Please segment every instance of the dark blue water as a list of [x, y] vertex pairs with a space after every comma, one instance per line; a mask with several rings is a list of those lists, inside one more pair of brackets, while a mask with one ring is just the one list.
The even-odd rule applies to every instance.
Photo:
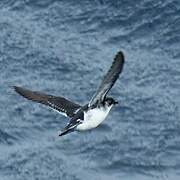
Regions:
[[[117, 180], [121, 179], [126, 180], [144, 180], [159, 179], [178, 180], [180, 176], [180, 0], [122, 0], [118, 1], [96, 0], [92, 1], [88, 0], [81, 1], [33, 0], [0, 0], [0, 7], [0, 180], [85, 180]], [[44, 91], [51, 94], [64, 96], [81, 104], [85, 104], [90, 99], [111, 63], [114, 56], [118, 50], [124, 50], [126, 61], [123, 72], [110, 94], [120, 102], [118, 106], [114, 107], [107, 119], [99, 128], [82, 133], [72, 133], [61, 138], [57, 136], [58, 130], [62, 129], [67, 122], [66, 118], [43, 106], [26, 100], [16, 94], [9, 86], [14, 85], [20, 85], [35, 90]]]

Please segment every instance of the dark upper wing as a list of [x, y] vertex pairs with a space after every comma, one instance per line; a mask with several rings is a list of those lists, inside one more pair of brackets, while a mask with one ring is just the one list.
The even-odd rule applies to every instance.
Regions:
[[103, 80], [95, 94], [92, 98], [89, 104], [90, 107], [98, 101], [103, 101], [106, 95], [112, 87], [116, 81], [119, 76], [119, 75], [122, 71], [124, 62], [124, 56], [122, 52], [121, 51], [117, 53], [111, 66], [109, 70], [106, 75], [105, 75]]
[[21, 87], [14, 86], [15, 91], [24, 97], [30, 100], [47, 105], [63, 114], [69, 116], [69, 117], [73, 117], [74, 116], [74, 112], [81, 107], [81, 106], [66, 99], [62, 97], [58, 97], [50, 95], [45, 94], [45, 93], [34, 91], [29, 90]]

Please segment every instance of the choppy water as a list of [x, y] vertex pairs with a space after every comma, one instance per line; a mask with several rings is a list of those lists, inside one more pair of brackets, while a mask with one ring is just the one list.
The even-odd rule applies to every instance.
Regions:
[[[180, 2], [176, 0], [122, 0], [118, 1], [96, 0], [73, 1], [33, 0], [0, 0], [0, 7], [0, 134], [0, 180], [47, 180], [51, 179], [56, 180], [62, 179], [67, 180], [101, 180], [161, 179], [176, 180], [180, 178], [180, 32]], [[84, 104], [90, 99], [111, 63], [115, 53], [121, 49], [125, 52], [126, 62], [123, 73], [110, 93], [121, 103], [112, 110], [103, 126], [94, 130], [82, 133], [73, 133], [61, 138], [57, 137], [57, 131], [63, 128], [67, 122], [65, 118], [41, 105], [30, 102], [17, 95], [9, 86], [14, 85], [20, 85], [31, 89], [44, 91], [51, 94], [64, 96], [79, 103]]]

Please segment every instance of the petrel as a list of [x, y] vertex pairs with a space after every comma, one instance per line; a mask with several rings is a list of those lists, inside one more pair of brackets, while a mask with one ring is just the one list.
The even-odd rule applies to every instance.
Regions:
[[69, 118], [70, 120], [66, 127], [61, 131], [60, 132], [59, 136], [61, 136], [73, 131], [81, 131], [88, 130], [94, 128], [95, 128], [103, 121], [104, 121], [112, 107], [116, 104], [119, 103], [112, 98], [113, 97], [108, 97], [107, 95], [110, 90], [115, 83], [118, 78], [120, 73], [122, 72], [124, 61], [124, 57], [123, 52], [119, 51], [114, 58], [113, 62], [109, 70], [105, 76], [104, 77], [99, 87], [87, 105], [82, 106], [67, 99], [63, 97], [61, 97], [50, 95], [37, 91], [32, 91], [22, 87], [16, 86], [14, 86], [14, 90], [18, 93], [24, 97], [28, 99], [48, 106]]

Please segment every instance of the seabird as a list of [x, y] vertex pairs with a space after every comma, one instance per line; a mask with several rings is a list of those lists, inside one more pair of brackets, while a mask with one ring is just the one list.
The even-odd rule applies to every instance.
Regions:
[[73, 131], [81, 131], [88, 130], [94, 128], [95, 128], [103, 121], [104, 121], [112, 107], [119, 102], [115, 101], [112, 97], [107, 97], [107, 94], [112, 87], [115, 83], [118, 78], [120, 73], [122, 72], [124, 61], [124, 57], [123, 52], [119, 51], [114, 58], [113, 62], [109, 70], [105, 76], [104, 77], [99, 87], [89, 102], [89, 103], [83, 106], [68, 100], [63, 97], [59, 97], [51, 95], [46, 94], [38, 91], [32, 91], [22, 87], [16, 86], [14, 86], [14, 90], [18, 93], [24, 97], [28, 99], [48, 106], [69, 118], [70, 120], [66, 127], [60, 132], [59, 136], [61, 136]]

